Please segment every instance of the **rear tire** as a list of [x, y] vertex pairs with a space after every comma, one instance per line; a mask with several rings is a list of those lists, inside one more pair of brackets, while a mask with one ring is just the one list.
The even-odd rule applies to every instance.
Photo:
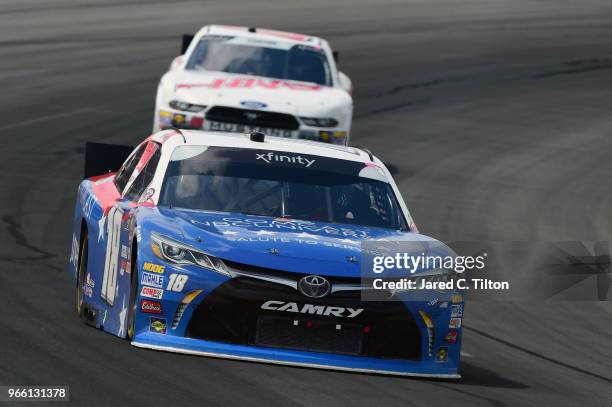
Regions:
[[84, 288], [86, 281], [87, 270], [88, 254], [88, 239], [86, 234], [81, 242], [79, 253], [79, 260], [77, 272], [76, 297], [76, 307], [78, 317], [83, 317], [84, 292]]
[[127, 334], [126, 338], [131, 341], [134, 337], [135, 331], [135, 324], [136, 306], [137, 308], [136, 300], [138, 293], [138, 281], [137, 252], [137, 248], [136, 244], [133, 244], [131, 254], [131, 266], [130, 270], [131, 274], [130, 283], [130, 296], [128, 317], [127, 326]]

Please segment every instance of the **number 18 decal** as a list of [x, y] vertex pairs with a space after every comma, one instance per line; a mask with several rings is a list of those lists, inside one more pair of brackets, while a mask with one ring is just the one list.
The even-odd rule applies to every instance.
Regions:
[[167, 291], [181, 292], [183, 289], [188, 280], [188, 276], [187, 275], [175, 274], [171, 274], [169, 277], [169, 281], [167, 287]]

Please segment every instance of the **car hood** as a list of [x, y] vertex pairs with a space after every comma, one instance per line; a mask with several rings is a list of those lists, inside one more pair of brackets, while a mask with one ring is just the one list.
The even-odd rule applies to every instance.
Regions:
[[170, 72], [169, 79], [174, 86], [174, 91], [177, 98], [186, 102], [210, 106], [217, 105], [265, 110], [297, 115], [318, 117], [328, 114], [330, 110], [346, 108], [352, 105], [352, 101], [347, 92], [339, 88], [321, 86], [311, 83], [284, 80], [244, 75], [238, 75], [219, 72], [183, 71]]
[[233, 213], [206, 212], [178, 209], [159, 208], [160, 214], [167, 218], [172, 219], [185, 243], [198, 248], [210, 254], [226, 260], [250, 265], [306, 274], [320, 274], [330, 276], [360, 277], [361, 244], [362, 240], [401, 240], [422, 241], [424, 250], [427, 242], [436, 241], [420, 234], [369, 227], [282, 219]]

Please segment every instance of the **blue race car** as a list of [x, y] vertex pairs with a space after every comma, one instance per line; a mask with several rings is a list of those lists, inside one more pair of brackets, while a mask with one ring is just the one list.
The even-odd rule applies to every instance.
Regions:
[[389, 292], [390, 301], [365, 301], [361, 276], [362, 242], [399, 239], [434, 240], [419, 234], [386, 165], [365, 149], [270, 137], [255, 132], [244, 136], [170, 129], [152, 135], [134, 149], [130, 147], [88, 143], [86, 150], [85, 179], [79, 184], [69, 269], [75, 278], [77, 313], [86, 323], [128, 340], [137, 347], [198, 355], [341, 370], [414, 376], [459, 378], [463, 297], [455, 292], [448, 301], [413, 300], [404, 292]]

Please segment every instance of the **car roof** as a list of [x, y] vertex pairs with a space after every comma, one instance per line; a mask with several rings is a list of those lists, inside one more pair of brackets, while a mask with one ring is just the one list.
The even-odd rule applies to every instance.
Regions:
[[200, 145], [265, 150], [297, 153], [322, 156], [332, 158], [369, 163], [375, 161], [368, 151], [354, 147], [342, 146], [315, 141], [268, 136], [265, 137], [263, 142], [251, 141], [249, 134], [243, 135], [239, 134], [196, 130], [180, 130], [168, 129], [152, 135], [149, 139], [161, 143], [165, 147], [174, 148], [180, 145]]
[[[309, 35], [283, 31], [261, 28], [227, 25], [209, 25], [202, 28], [198, 34], [229, 35], [250, 36], [262, 39], [268, 39], [273, 41], [277, 41], [281, 40], [286, 42], [290, 42], [298, 44], [321, 45], [326, 41], [321, 38]], [[253, 28], [255, 28], [255, 32], [248, 31]]]

